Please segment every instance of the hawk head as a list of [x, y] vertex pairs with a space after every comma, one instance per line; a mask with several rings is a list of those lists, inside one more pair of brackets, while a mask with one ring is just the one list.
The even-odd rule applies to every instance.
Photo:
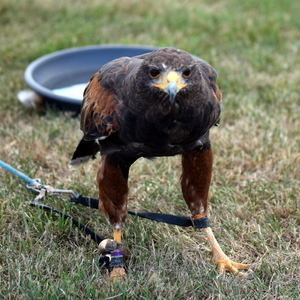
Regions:
[[199, 90], [201, 83], [201, 72], [199, 66], [193, 57], [185, 51], [173, 48], [161, 48], [149, 54], [148, 54], [140, 66], [137, 75], [137, 88], [140, 93], [145, 93], [148, 95], [143, 95], [143, 99], [159, 99], [162, 101], [169, 101], [169, 104], [174, 104], [178, 95], [190, 90]]

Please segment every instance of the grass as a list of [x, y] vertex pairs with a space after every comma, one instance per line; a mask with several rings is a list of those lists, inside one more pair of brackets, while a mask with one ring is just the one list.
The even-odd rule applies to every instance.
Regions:
[[[15, 97], [18, 91], [27, 88], [22, 74], [29, 63], [42, 55], [65, 48], [94, 44], [143, 44], [157, 46], [175, 46], [209, 61], [219, 73], [219, 82], [223, 95], [223, 108], [221, 127], [213, 129], [211, 133], [215, 156], [210, 215], [215, 234], [228, 255], [235, 260], [252, 264], [251, 278], [235, 277], [231, 275], [219, 276], [215, 267], [211, 262], [211, 254], [206, 240], [201, 231], [176, 227], [128, 217], [124, 238], [131, 253], [127, 263], [129, 269], [128, 278], [111, 289], [106, 276], [97, 266], [96, 244], [66, 221], [29, 206], [32, 197], [21, 180], [0, 169], [0, 299], [226, 299], [300, 299], [300, 215], [299, 211], [300, 139], [300, 70], [300, 36], [299, 1], [233, 0], [195, 1], [162, 0], [158, 3], [149, 0], [107, 1], [3, 0], [0, 4], [0, 121], [0, 158], [34, 178], [41, 178], [43, 182], [56, 187], [74, 189], [85, 195], [97, 196], [94, 179], [98, 162], [93, 162], [74, 170], [68, 169], [68, 162], [81, 135], [79, 128], [79, 120], [67, 112], [61, 112], [48, 108], [43, 112], [25, 110]], [[158, 159], [151, 162], [141, 159], [132, 167], [130, 175], [130, 209], [144, 210], [188, 215], [188, 211], [182, 199], [178, 179], [180, 175], [180, 157]], [[111, 229], [100, 212], [74, 206], [56, 199], [48, 199], [46, 203], [78, 218], [105, 237], [111, 237]]]

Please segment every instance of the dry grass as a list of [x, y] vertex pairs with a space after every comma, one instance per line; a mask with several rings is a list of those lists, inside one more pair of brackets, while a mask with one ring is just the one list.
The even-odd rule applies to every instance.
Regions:
[[[131, 0], [125, 1], [29, 1], [5, 0], [0, 3], [0, 121], [0, 158], [29, 175], [53, 186], [74, 189], [85, 195], [97, 196], [94, 180], [97, 161], [73, 170], [68, 169], [68, 162], [81, 135], [78, 126], [79, 120], [68, 113], [47, 108], [45, 112], [26, 111], [16, 99], [17, 92], [26, 87], [23, 78], [23, 71], [29, 63], [40, 56], [60, 49], [91, 44], [109, 43], [144, 44], [159, 46], [175, 46], [186, 50], [207, 60], [217, 69], [224, 102], [221, 127], [213, 129], [211, 133], [215, 156], [210, 215], [215, 233], [221, 244], [230, 257], [238, 261], [252, 264], [252, 278], [220, 276], [210, 261], [211, 254], [204, 236], [199, 230], [180, 228], [129, 217], [124, 237], [132, 254], [127, 262], [129, 270], [128, 279], [111, 290], [106, 277], [97, 267], [96, 245], [68, 222], [27, 205], [33, 196], [26, 189], [22, 181], [0, 169], [0, 298], [7, 299], [266, 299], [299, 299], [300, 289], [300, 222], [299, 205], [300, 145], [299, 58], [300, 40], [299, 1], [218, 1], [174, 1], [164, 0], [160, 2]], [[178, 180], [180, 176], [180, 157], [149, 161], [142, 159], [134, 164], [130, 173], [130, 209], [144, 210], [189, 215], [182, 198]], [[68, 204], [56, 199], [46, 202], [80, 219], [105, 237], [111, 237], [111, 229], [100, 212]]]

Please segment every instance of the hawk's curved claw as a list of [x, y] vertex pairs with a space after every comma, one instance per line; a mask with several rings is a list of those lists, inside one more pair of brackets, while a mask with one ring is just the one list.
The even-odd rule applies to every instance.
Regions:
[[126, 273], [124, 268], [122, 267], [115, 267], [115, 269], [114, 267], [110, 273], [110, 278], [112, 281], [124, 279], [126, 277]]
[[239, 270], [248, 270], [251, 265], [249, 264], [245, 264], [237, 263], [231, 260], [226, 256], [218, 259], [219, 260], [214, 259], [214, 261], [218, 266], [218, 271], [222, 274], [224, 274], [227, 270], [235, 275], [249, 276], [247, 275], [249, 274], [239, 272]]

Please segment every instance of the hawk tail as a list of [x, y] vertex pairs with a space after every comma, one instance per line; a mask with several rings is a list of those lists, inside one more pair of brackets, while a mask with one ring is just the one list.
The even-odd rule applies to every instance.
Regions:
[[94, 159], [96, 158], [96, 154], [100, 151], [100, 147], [98, 143], [94, 140], [88, 141], [82, 139], [78, 145], [69, 164], [72, 165], [77, 165], [86, 162], [90, 159]]

